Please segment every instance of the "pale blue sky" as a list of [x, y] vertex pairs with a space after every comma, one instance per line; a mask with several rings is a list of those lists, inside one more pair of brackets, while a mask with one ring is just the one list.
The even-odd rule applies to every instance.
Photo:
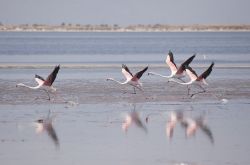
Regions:
[[154, 24], [158, 23], [165, 24], [250, 24], [250, 0], [0, 0], [0, 22], [7, 24], [22, 24], [27, 23], [31, 24], [35, 23], [50, 24], [59, 24], [63, 22], [67, 23], [94, 24], [118, 24], [122, 25], [135, 24]]

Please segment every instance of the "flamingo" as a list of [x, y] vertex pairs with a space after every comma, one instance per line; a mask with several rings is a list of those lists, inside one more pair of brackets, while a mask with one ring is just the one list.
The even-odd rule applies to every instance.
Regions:
[[51, 73], [47, 78], [46, 80], [42, 77], [38, 75], [35, 75], [35, 79], [38, 84], [37, 86], [29, 86], [22, 83], [17, 84], [16, 87], [20, 87], [18, 86], [25, 87], [31, 89], [38, 90], [36, 89], [41, 89], [45, 91], [48, 95], [48, 100], [50, 100], [49, 90], [50, 91], [51, 91], [55, 92], [56, 90], [57, 89], [52, 86], [52, 85], [54, 81], [56, 78], [58, 72], [60, 68], [60, 65], [56, 66], [55, 66], [54, 70]]
[[185, 75], [185, 66], [188, 66], [192, 61], [195, 57], [196, 56], [195, 54], [182, 63], [179, 67], [179, 69], [176, 65], [174, 61], [173, 53], [170, 50], [169, 52], [166, 59], [166, 63], [169, 67], [171, 71], [171, 75], [168, 76], [162, 75], [158, 73], [153, 72], [149, 72], [148, 75], [155, 75], [169, 79], [174, 78], [178, 79], [182, 81], [181, 78], [183, 78]]
[[[212, 71], [213, 65], [214, 67], [214, 62], [211, 63], [211, 64], [206, 71], [204, 71], [199, 77], [196, 73], [190, 66], [186, 66], [186, 69], [185, 69], [187, 73], [191, 80], [188, 82], [180, 82], [173, 79], [172, 79], [168, 81], [172, 81], [182, 85], [189, 85], [193, 84], [197, 86], [202, 89], [202, 91], [195, 93], [192, 94], [191, 97], [195, 95], [196, 94], [202, 93], [206, 92], [205, 87], [204, 89], [201, 85], [203, 84], [208, 85], [208, 84], [205, 80], [210, 74]], [[190, 89], [188, 86], [188, 96], [189, 94]]]
[[134, 93], [132, 94], [136, 94], [135, 88], [139, 89], [139, 90], [143, 91], [142, 87], [142, 83], [139, 80], [143, 74], [148, 68], [148, 66], [146, 67], [142, 70], [138, 72], [134, 75], [131, 73], [129, 69], [126, 65], [122, 64], [122, 72], [126, 79], [126, 81], [122, 82], [116, 80], [112, 78], [107, 78], [107, 81], [113, 81], [118, 83], [122, 85], [124, 85], [128, 84], [132, 86], [133, 86], [134, 90]]

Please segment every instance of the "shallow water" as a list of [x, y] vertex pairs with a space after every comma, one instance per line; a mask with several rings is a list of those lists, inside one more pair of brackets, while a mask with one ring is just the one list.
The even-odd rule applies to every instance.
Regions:
[[[45, 164], [80, 164], [84, 163], [89, 164], [167, 164], [171, 165], [176, 164], [200, 164], [204, 165], [221, 164], [249, 164], [250, 162], [248, 155], [250, 148], [248, 141], [250, 137], [248, 129], [249, 123], [249, 104], [244, 103], [232, 102], [225, 104], [207, 104], [177, 103], [173, 104], [164, 102], [160, 103], [139, 103], [135, 104], [126, 102], [117, 104], [83, 104], [66, 110], [63, 105], [21, 105], [13, 106], [11, 105], [1, 106], [1, 147], [0, 154], [1, 162], [7, 165], [14, 164], [18, 161], [19, 164]], [[199, 129], [195, 136], [186, 137], [184, 129], [177, 125], [171, 140], [166, 136], [165, 130], [168, 112], [182, 110], [189, 116], [194, 117], [205, 116], [206, 122], [211, 130], [214, 137], [214, 143]], [[35, 128], [34, 121], [47, 115], [49, 109], [56, 115], [53, 125], [59, 140], [59, 146], [56, 146], [46, 132], [39, 134], [35, 134]], [[147, 130], [147, 132], [135, 125], [131, 125], [126, 133], [122, 129], [122, 124], [127, 114], [134, 110], [134, 106]], [[144, 119], [149, 113], [158, 113], [163, 116], [154, 115], [147, 124]]]

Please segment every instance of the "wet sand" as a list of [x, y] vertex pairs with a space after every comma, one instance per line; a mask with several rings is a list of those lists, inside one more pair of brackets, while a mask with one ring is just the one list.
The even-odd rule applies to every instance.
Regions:
[[[221, 69], [215, 68], [215, 72], [208, 79], [207, 93], [198, 95], [193, 98], [188, 97], [186, 87], [172, 83], [168, 83], [163, 78], [144, 75], [141, 80], [144, 86], [144, 92], [138, 92], [132, 95], [133, 89], [127, 85], [123, 87], [113, 82], [107, 82], [105, 78], [112, 77], [122, 81], [123, 77], [120, 70], [116, 68], [100, 68], [72, 69], [62, 68], [54, 84], [57, 89], [56, 94], [51, 94], [52, 100], [39, 99], [33, 100], [37, 97], [47, 98], [46, 92], [40, 91], [35, 91], [23, 88], [15, 88], [16, 84], [22, 82], [31, 85], [36, 85], [32, 77], [35, 73], [44, 76], [50, 70], [46, 69], [1, 69], [0, 90], [0, 129], [1, 133], [0, 150], [0, 159], [3, 164], [80, 164], [150, 164], [179, 165], [183, 164], [194, 165], [235, 164], [250, 164], [249, 154], [250, 148], [249, 137], [250, 113], [249, 109], [250, 101], [250, 78], [243, 76], [249, 73], [249, 69]], [[166, 133], [166, 126], [169, 113], [181, 111], [188, 117], [194, 119], [202, 116], [212, 133], [214, 139], [213, 143], [203, 131], [198, 129], [195, 135], [187, 136], [181, 125], [177, 124], [171, 139]], [[36, 119], [47, 119], [51, 111], [52, 125], [54, 132], [58, 138], [57, 142], [51, 135], [51, 128], [38, 133]], [[132, 111], [137, 113], [142, 126], [132, 123], [125, 132], [123, 126], [127, 117]], [[164, 73], [164, 68], [152, 68], [153, 71]], [[149, 114], [153, 114], [148, 123], [144, 120]], [[133, 72], [139, 68], [132, 68]], [[199, 73], [204, 68], [200, 68]]]
[[[56, 103], [59, 104], [64, 102], [62, 101], [73, 101], [80, 104], [99, 103], [140, 102], [200, 102], [204, 101], [211, 102], [219, 102], [223, 99], [232, 100], [250, 100], [250, 78], [246, 77], [249, 73], [249, 68], [237, 69], [233, 68], [231, 69], [225, 68], [223, 69], [215, 68], [212, 74], [207, 81], [210, 85], [204, 86], [207, 91], [206, 93], [196, 95], [191, 99], [187, 94], [187, 87], [171, 82], [168, 83], [166, 79], [155, 76], [148, 76], [147, 73], [142, 77], [141, 81], [143, 85], [144, 92], [137, 90], [137, 94], [132, 94], [134, 89], [130, 86], [123, 86], [114, 82], [106, 81], [107, 78], [112, 77], [120, 81], [124, 81], [124, 78], [119, 68], [114, 67], [106, 68], [99, 68], [95, 69], [91, 68], [81, 69], [72, 69], [62, 68], [54, 84], [57, 89], [56, 93], [51, 95], [52, 101], [47, 103], [47, 100], [41, 99], [33, 100], [38, 97], [47, 98], [47, 94], [40, 90], [35, 91], [25, 88], [16, 88], [16, 84], [21, 82], [31, 86], [36, 86], [36, 83], [33, 78], [35, 74], [46, 75], [50, 71], [46, 69], [2, 69], [3, 75], [0, 80], [1, 95], [0, 104], [45, 104], [43, 103], [52, 104]], [[170, 73], [164, 71], [165, 68], [159, 68], [150, 68], [150, 71], [155, 71], [166, 75]], [[191, 87], [191, 94], [201, 90], [196, 87]], [[199, 73], [205, 69], [201, 68], [196, 72]], [[133, 71], [140, 68], [132, 68]], [[186, 81], [190, 81], [187, 78]]]

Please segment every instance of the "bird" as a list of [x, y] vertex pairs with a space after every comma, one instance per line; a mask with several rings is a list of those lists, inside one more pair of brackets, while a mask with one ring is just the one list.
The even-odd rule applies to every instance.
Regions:
[[[168, 81], [172, 81], [182, 85], [188, 85], [188, 86], [192, 84], [197, 86], [203, 90], [196, 93], [191, 94], [191, 98], [192, 97], [197, 94], [206, 92], [205, 87], [204, 89], [201, 85], [203, 84], [208, 85], [208, 84], [205, 80], [210, 74], [212, 71], [214, 64], [214, 62], [212, 62], [210, 66], [209, 66], [207, 70], [205, 70], [199, 77], [196, 73], [190, 66], [184, 66], [187, 68], [185, 69], [187, 74], [190, 78], [190, 81], [188, 82], [180, 82], [173, 79], [172, 79]], [[189, 96], [190, 87], [188, 87], [188, 94]]]
[[187, 66], [192, 62], [196, 55], [195, 53], [194, 55], [190, 57], [185, 61], [178, 67], [177, 66], [174, 61], [174, 57], [172, 52], [170, 50], [169, 52], [166, 59], [166, 63], [169, 67], [171, 71], [171, 75], [168, 76], [162, 75], [158, 73], [153, 72], [149, 72], [148, 75], [155, 75], [169, 79], [174, 78], [181, 80], [183, 82], [181, 78], [183, 78], [185, 75], [185, 66]]
[[60, 68], [60, 65], [56, 65], [54, 69], [46, 79], [46, 80], [42, 77], [36, 74], [35, 77], [35, 81], [39, 84], [36, 86], [29, 86], [22, 83], [19, 83], [15, 86], [18, 87], [25, 87], [30, 89], [34, 89], [35, 90], [40, 89], [44, 90], [47, 94], [48, 96], [48, 100], [50, 100], [49, 90], [50, 91], [51, 91], [55, 92], [56, 90], [57, 89], [52, 86], [52, 85], [55, 80], [57, 75]]
[[125, 64], [122, 64], [122, 72], [126, 79], [126, 81], [122, 82], [116, 80], [112, 78], [107, 78], [107, 81], [113, 81], [118, 83], [122, 85], [126, 85], [127, 84], [133, 86], [134, 90], [134, 93], [132, 94], [136, 94], [136, 90], [135, 90], [136, 88], [140, 90], [141, 91], [143, 91], [142, 87], [142, 83], [139, 80], [143, 74], [148, 68], [148, 66], [143, 69], [135, 74], [135, 75], [132, 74], [129, 69]]
[[41, 133], [45, 131], [46, 131], [48, 135], [53, 141], [56, 146], [59, 146], [59, 140], [55, 130], [52, 123], [53, 121], [53, 116], [49, 115], [52, 113], [49, 111], [47, 118], [42, 118], [35, 121], [36, 125], [37, 125], [36, 132], [37, 133]]

